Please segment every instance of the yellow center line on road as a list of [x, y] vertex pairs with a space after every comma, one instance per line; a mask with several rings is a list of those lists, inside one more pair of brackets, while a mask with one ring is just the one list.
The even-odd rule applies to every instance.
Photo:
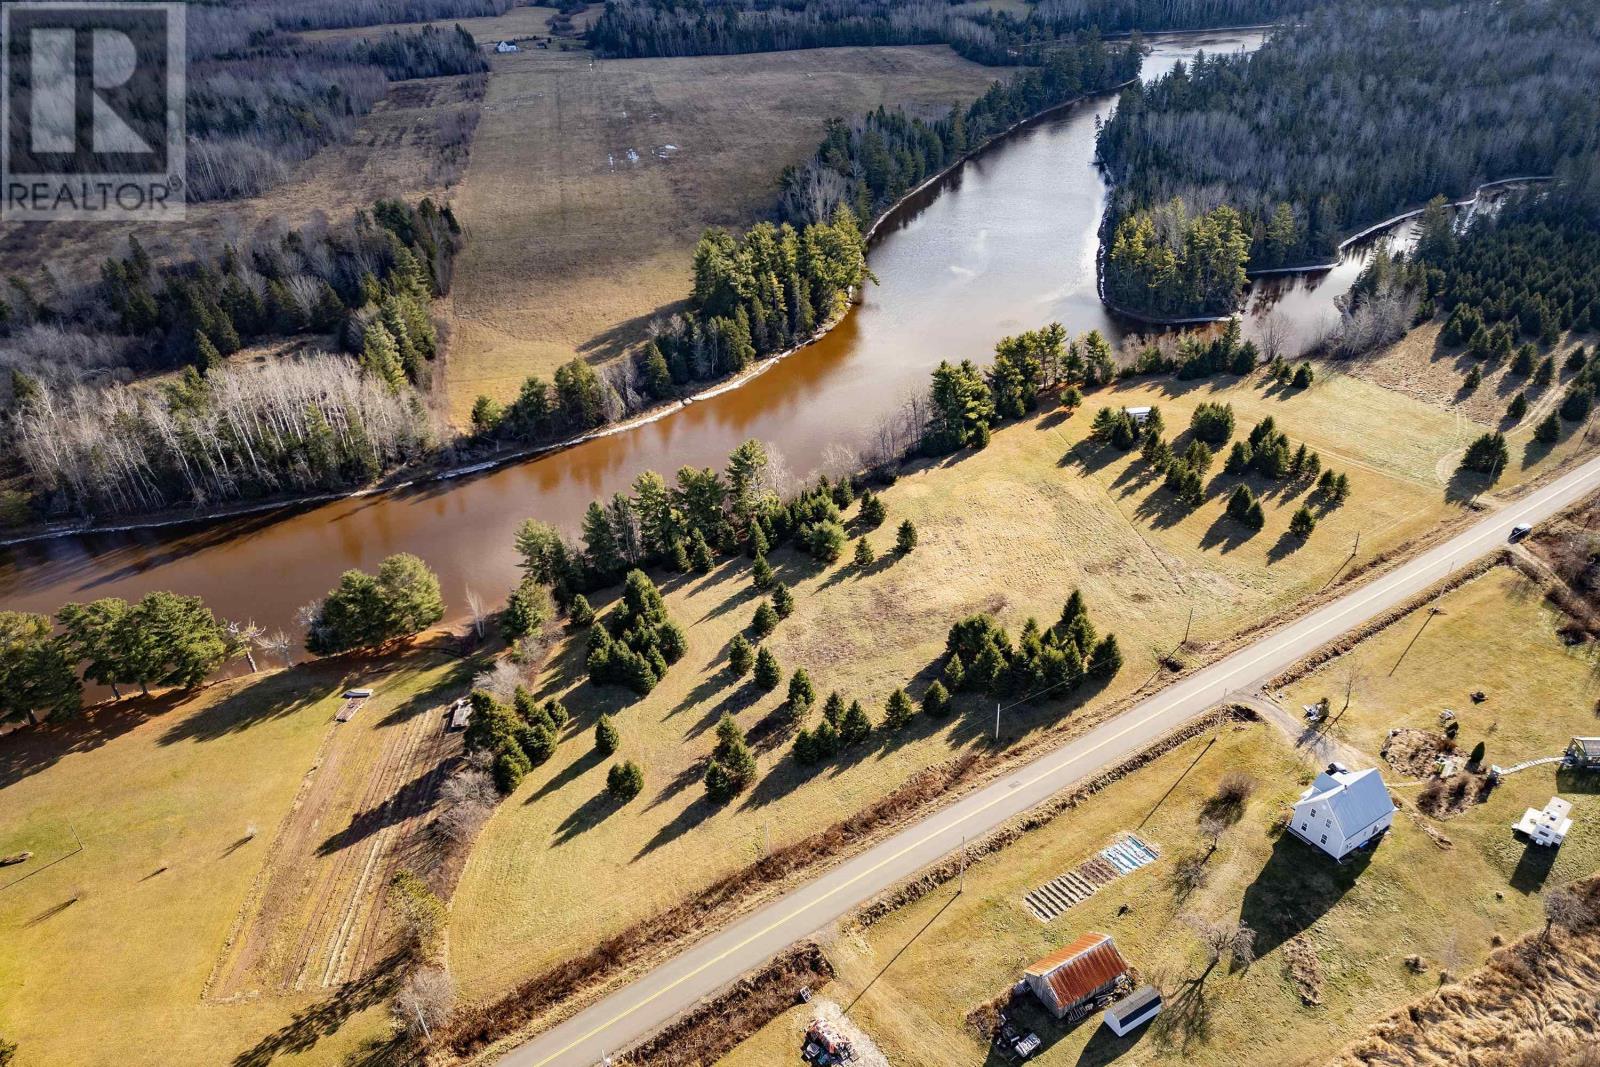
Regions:
[[[529, 1066], [543, 1067], [782, 926], [794, 920], [898, 860], [1017, 795], [1017, 790], [1029, 788], [1158, 720], [1183, 703], [1200, 698], [1212, 683], [1196, 684], [1209, 671], [1217, 671], [1225, 687], [1218, 700], [1226, 697], [1225, 679], [1249, 670], [1261, 661], [1281, 654], [1287, 630], [1263, 639], [1267, 647], [1230, 665], [1227, 659], [1196, 676], [1185, 688], [1192, 691], [1170, 699], [1144, 716], [1077, 753], [1041, 757], [1049, 766], [1018, 782], [945, 825], [933, 829], [809, 901], [803, 903], [705, 961]], [[1361, 609], [1409, 576], [1404, 568], [1347, 594], [1344, 603], [1335, 602], [1311, 617], [1320, 620], [1301, 640]], [[1451, 559], [1448, 552], [1438, 561], [1422, 562], [1413, 577], [1424, 579], [1424, 587], [1434, 581], [1426, 576], [1441, 566], [1446, 576], [1480, 556], [1475, 543], [1487, 537], [1487, 525], [1497, 519], [1491, 515], [1478, 529], [1464, 532]], [[1500, 522], [1508, 511], [1514, 514], [1536, 510], [1544, 501], [1562, 494], [1568, 486], [1565, 479], [1500, 514]], [[1582, 470], [1573, 473], [1572, 482], [1586, 481], [1589, 472]], [[1003, 778], [990, 788], [1001, 786]]]

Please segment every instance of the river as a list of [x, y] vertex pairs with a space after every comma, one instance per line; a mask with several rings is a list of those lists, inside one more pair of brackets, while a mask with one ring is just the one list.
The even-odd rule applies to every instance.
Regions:
[[[668, 474], [685, 465], [721, 467], [731, 449], [750, 437], [772, 443], [797, 475], [817, 469], [832, 446], [859, 445], [942, 358], [986, 360], [1000, 336], [1059, 320], [1073, 335], [1098, 328], [1115, 342], [1124, 332], [1097, 300], [1095, 281], [1097, 234], [1107, 190], [1092, 163], [1096, 122], [1115, 108], [1114, 96], [1082, 102], [1019, 130], [914, 197], [880, 228], [869, 258], [879, 282], [829, 335], [741, 386], [636, 428], [491, 472], [307, 508], [274, 510], [209, 524], [58, 538], [0, 550], [0, 603], [9, 609], [53, 612], [67, 602], [115, 595], [131, 599], [155, 588], [200, 595], [221, 616], [290, 630], [298, 608], [325, 593], [347, 567], [374, 568], [385, 555], [408, 550], [437, 570], [452, 617], [463, 615], [468, 587], [497, 603], [516, 580], [512, 532], [528, 516], [574, 529], [589, 501], [625, 488], [640, 471], [653, 468]], [[1365, 253], [1357, 251], [1330, 272], [1263, 281], [1251, 301], [1251, 331], [1269, 306], [1298, 340], [1310, 339], [1334, 314], [1334, 302], [1358, 273]], [[1142, 76], [1155, 77], [1196, 52], [1255, 48], [1259, 32], [1155, 36]]]

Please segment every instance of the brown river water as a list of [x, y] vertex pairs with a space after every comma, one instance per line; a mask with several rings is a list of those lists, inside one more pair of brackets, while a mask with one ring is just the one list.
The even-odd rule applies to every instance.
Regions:
[[[1111, 95], [1074, 105], [1017, 131], [914, 197], [880, 227], [869, 261], [880, 282], [830, 334], [740, 386], [637, 427], [498, 470], [320, 506], [281, 509], [204, 524], [68, 537], [0, 549], [0, 606], [51, 613], [67, 602], [107, 596], [134, 598], [155, 588], [200, 595], [221, 616], [291, 630], [297, 608], [320, 596], [350, 567], [374, 568], [387, 554], [406, 550], [424, 558], [439, 574], [451, 616], [463, 615], [468, 586], [496, 603], [516, 580], [513, 532], [529, 516], [574, 530], [590, 500], [622, 490], [644, 469], [670, 473], [685, 465], [721, 467], [731, 449], [750, 437], [772, 443], [797, 476], [819, 468], [832, 445], [858, 446], [912, 389], [922, 389], [941, 358], [987, 360], [999, 337], [1058, 320], [1074, 335], [1097, 328], [1114, 340], [1125, 334], [1096, 299], [1096, 240], [1106, 189], [1093, 163], [1095, 124], [1116, 106]], [[1356, 250], [1332, 270], [1262, 282], [1251, 299], [1252, 324], [1272, 304], [1300, 341], [1312, 339], [1335, 314], [1334, 299], [1349, 288], [1366, 254]], [[1231, 32], [1154, 38], [1143, 76], [1155, 77], [1202, 48], [1210, 52], [1256, 47], [1260, 33]]]

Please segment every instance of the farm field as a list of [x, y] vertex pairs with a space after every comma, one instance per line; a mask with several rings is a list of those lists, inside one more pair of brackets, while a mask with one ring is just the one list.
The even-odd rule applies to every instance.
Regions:
[[[1097, 626], [1116, 631], [1128, 665], [1104, 693], [1007, 713], [1003, 733], [1009, 742], [1052, 729], [1075, 730], [1143, 686], [1161, 684], [1155, 658], [1177, 649], [1193, 614], [1191, 649], [1214, 647], [1338, 579], [1360, 532], [1359, 564], [1424, 534], [1461, 510], [1445, 500], [1455, 447], [1480, 429], [1397, 393], [1324, 369], [1312, 389], [1286, 394], [1259, 384], [1141, 382], [1096, 394], [1070, 419], [1055, 411], [998, 431], [988, 449], [915, 470], [884, 493], [889, 520], [870, 536], [881, 560], [864, 576], [842, 564], [822, 570], [784, 550], [772, 562], [796, 593], [797, 609], [767, 641], [785, 673], [805, 666], [821, 696], [835, 689], [881, 720], [885, 699], [899, 685], [917, 697], [934, 674], [949, 624], [976, 611], [994, 611], [1014, 634], [1029, 614], [1051, 623], [1071, 590], [1081, 588]], [[451, 964], [466, 999], [488, 998], [761, 856], [862, 808], [924, 768], [989, 742], [993, 705], [965, 696], [945, 723], [918, 720], [899, 736], [882, 736], [818, 769], [796, 767], [772, 715], [784, 695], [731, 686], [723, 668], [728, 639], [748, 624], [757, 603], [745, 560], [727, 561], [706, 577], [675, 578], [663, 584], [670, 612], [687, 630], [688, 652], [649, 697], [635, 702], [581, 682], [583, 639], [568, 640], [539, 682], [543, 694], [561, 696], [576, 715], [575, 737], [500, 807], [480, 838], [452, 905]], [[1084, 442], [1094, 407], [1157, 402], [1174, 433], [1204, 399], [1232, 402], [1241, 435], [1268, 413], [1293, 440], [1306, 439], [1331, 467], [1351, 473], [1352, 500], [1326, 516], [1303, 548], [1286, 531], [1300, 497], [1267, 496], [1267, 529], [1249, 538], [1221, 513], [1232, 480], [1223, 475], [1196, 514], [1175, 516], [1140, 459]], [[722, 810], [708, 806], [698, 777], [723, 711], [768, 740], [756, 745], [760, 774], [753, 790]], [[600, 712], [613, 713], [623, 738], [619, 757], [637, 760], [646, 772], [643, 796], [619, 810], [604, 797], [605, 760], [592, 750], [591, 727]], [[915, 521], [921, 541], [914, 554], [896, 563], [889, 554], [894, 528], [904, 517]], [[1514, 464], [1507, 484], [1544, 471], [1582, 445], [1571, 437], [1527, 469]], [[595, 885], [629, 886], [627, 893], [594, 894]]]
[[351, 142], [329, 146], [299, 166], [289, 181], [256, 198], [189, 205], [184, 222], [138, 226], [110, 223], [52, 223], [47, 243], [25, 224], [0, 223], [0, 254], [10, 270], [29, 277], [48, 265], [66, 270], [69, 277], [94, 277], [106, 256], [123, 250], [128, 237], [136, 234], [153, 256], [189, 254], [194, 248], [209, 248], [322, 220], [340, 223], [384, 196], [414, 202], [426, 195], [440, 196], [455, 179], [470, 143], [465, 140], [482, 91], [481, 75], [392, 82], [388, 93], [358, 125]]
[[[1167, 1063], [1320, 1063], [1389, 1009], [1438, 987], [1442, 969], [1457, 978], [1482, 962], [1496, 935], [1508, 941], [1542, 924], [1539, 890], [1589, 875], [1600, 863], [1600, 839], [1576, 832], [1555, 857], [1514, 840], [1508, 827], [1526, 806], [1541, 806], [1556, 787], [1549, 767], [1511, 777], [1483, 804], [1441, 824], [1416, 815], [1402, 776], [1383, 770], [1404, 810], [1370, 859], [1339, 867], [1273, 826], [1319, 768], [1272, 724], [1256, 723], [1190, 741], [969, 870], [964, 894], [948, 885], [866, 929], [847, 927], [822, 938], [840, 976], [821, 993], [846, 1005], [892, 1062], [917, 1067], [948, 1062], [1001, 1062], [965, 1022], [968, 1013], [1003, 992], [1028, 963], [1088, 930], [1110, 933], [1134, 968], [1166, 993], [1168, 1010], [1143, 1032], [1118, 1040], [1093, 1017], [1069, 1032], [1036, 1011], [1024, 1021], [1045, 1040], [1042, 1064]], [[1363, 723], [1348, 739], [1366, 739], [1375, 723], [1412, 721], [1444, 695], [1484, 684], [1499, 707], [1525, 709], [1528, 723], [1512, 729], [1503, 709], [1500, 737], [1541, 747], [1593, 723], [1593, 652], [1568, 650], [1557, 637], [1555, 618], [1504, 567], [1440, 599], [1447, 626], [1417, 643], [1390, 684], [1364, 688], [1343, 721]], [[1164, 850], [1158, 862], [1108, 886], [1047, 924], [1028, 911], [1022, 898], [1128, 830]], [[1253, 799], [1208, 862], [1207, 883], [1185, 896], [1171, 877], [1178, 859], [1205, 848], [1196, 817], [1224, 774], [1243, 771], [1258, 783]], [[1185, 917], [1242, 921], [1256, 930], [1257, 961], [1244, 970], [1220, 966], [1199, 982], [1207, 961]], [[780, 1016], [721, 1062], [729, 1067], [754, 1067], [794, 1056], [810, 1013], [799, 1007]], [[1350, 654], [1383, 662], [1410, 638], [1421, 613], [1412, 613], [1360, 645]], [[1594, 783], [1567, 791], [1578, 826], [1591, 825], [1600, 812]], [[1290, 691], [1320, 694], [1345, 665], [1340, 657]], [[1449, 839], [1447, 849], [1421, 828], [1424, 822]], [[1420, 956], [1425, 969], [1417, 974], [1404, 962]]]
[[[178, 694], [102, 706], [79, 719], [6, 738], [0, 764], [0, 854], [30, 849], [36, 858], [0, 872], [0, 983], [5, 1037], [18, 1043], [17, 1067], [111, 1061], [128, 1064], [334, 1062], [389, 1033], [386, 972], [379, 966], [388, 943], [380, 913], [384, 876], [404, 858], [401, 835], [420, 795], [403, 771], [421, 775], [438, 705], [466, 688], [474, 663], [419, 650], [380, 667], [325, 663], [224, 681], [186, 700]], [[340, 693], [352, 684], [377, 690], [351, 722], [335, 724]], [[406, 745], [423, 743], [407, 763]]]
[[648, 321], [686, 299], [693, 246], [706, 226], [745, 226], [772, 209], [781, 170], [814, 152], [826, 120], [897, 102], [938, 112], [979, 94], [998, 72], [961, 59], [944, 46], [828, 49], [753, 55], [594, 61], [588, 52], [531, 50], [491, 57], [493, 68], [470, 166], [452, 201], [469, 235], [448, 309], [452, 338], [446, 379], [448, 412], [462, 425], [479, 393], [508, 401], [530, 373], [545, 376], [576, 356], [597, 364], [613, 358], [644, 337]]

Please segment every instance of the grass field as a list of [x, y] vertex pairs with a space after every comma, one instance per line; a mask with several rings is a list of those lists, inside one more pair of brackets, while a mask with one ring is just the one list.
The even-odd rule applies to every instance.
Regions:
[[[352, 922], [345, 960], [359, 957], [367, 912], [382, 891], [376, 884], [360, 900], [327, 880], [347, 855], [364, 857], [387, 823], [362, 790], [378, 778], [367, 763], [445, 698], [463, 690], [472, 664], [418, 652], [378, 671], [328, 664], [222, 682], [189, 700], [130, 701], [105, 707], [80, 720], [0, 738], [0, 855], [31, 849], [32, 861], [0, 870], [0, 1033], [19, 1044], [18, 1067], [116, 1062], [121, 1064], [335, 1062], [389, 1030], [381, 978], [325, 990], [320, 969], [298, 992], [233, 980], [229, 948], [269, 942], [253, 890], [302, 878]], [[377, 694], [351, 723], [333, 724], [340, 691], [351, 684], [370, 684]], [[292, 832], [314, 810], [311, 844], [330, 841], [339, 847], [301, 852], [280, 843], [280, 828]], [[326, 934], [314, 907], [275, 918]], [[316, 800], [330, 778], [348, 794], [323, 805]]]
[[[978, 94], [997, 74], [940, 47], [833, 49], [737, 56], [593, 61], [587, 52], [531, 50], [492, 57], [493, 70], [470, 165], [454, 201], [471, 239], [457, 266], [447, 384], [448, 409], [461, 424], [480, 392], [508, 400], [530, 373], [545, 375], [575, 356], [601, 363], [642, 338], [649, 319], [686, 298], [692, 247], [707, 225], [745, 226], [772, 209], [781, 170], [814, 152], [826, 119], [895, 103], [940, 109]], [[479, 40], [496, 36], [485, 27]]]
[[[1304, 548], [1285, 532], [1298, 500], [1269, 495], [1267, 528], [1250, 538], [1222, 516], [1226, 477], [1198, 513], [1180, 518], [1167, 511], [1165, 494], [1142, 476], [1143, 462], [1083, 443], [1091, 412], [1047, 415], [998, 432], [988, 450], [915, 471], [885, 493], [890, 521], [869, 537], [884, 556], [902, 517], [915, 520], [922, 543], [906, 561], [881, 561], [864, 577], [840, 566], [821, 571], [786, 551], [773, 557], [799, 606], [768, 641], [785, 672], [804, 665], [822, 694], [837, 689], [881, 718], [885, 698], [898, 685], [920, 694], [952, 621], [977, 610], [995, 610], [1014, 633], [1029, 613], [1052, 622], [1071, 589], [1081, 588], [1099, 625], [1117, 631], [1129, 666], [1084, 708], [1072, 704], [1009, 712], [1005, 733], [1013, 738], [1098, 710], [1154, 679], [1155, 653], [1174, 650], [1194, 608], [1193, 644], [1219, 642], [1330, 583], [1351, 564], [1351, 546], [1361, 533], [1360, 563], [1430, 529], [1460, 509], [1444, 500], [1453, 443], [1479, 431], [1417, 401], [1350, 377], [1324, 373], [1312, 390], [1284, 395], [1248, 385], [1146, 383], [1091, 397], [1088, 404], [1157, 402], [1175, 430], [1201, 399], [1232, 401], [1242, 432], [1269, 412], [1296, 441], [1304, 435], [1333, 467], [1352, 474], [1352, 501], [1326, 517]], [[452, 907], [452, 967], [469, 998], [487, 997], [753, 860], [764, 847], [797, 840], [884, 795], [914, 772], [988, 740], [992, 709], [970, 699], [947, 724], [920, 723], [812, 773], [796, 768], [784, 743], [758, 752], [761, 776], [753, 791], [723, 810], [706, 806], [698, 776], [719, 715], [731, 711], [748, 730], [776, 710], [782, 695], [731, 687], [722, 669], [727, 641], [748, 622], [756, 604], [744, 561], [732, 561], [704, 577], [666, 583], [670, 612], [688, 628], [689, 653], [647, 699], [629, 704], [620, 693], [580, 684], [581, 639], [556, 655], [541, 687], [564, 697], [577, 715], [575, 736], [499, 810], [478, 842]], [[601, 710], [616, 713], [623, 753], [646, 768], [642, 798], [618, 811], [602, 795], [608, 761], [594, 754], [588, 730]], [[1543, 469], [1578, 445], [1569, 440], [1534, 468], [1513, 470], [1510, 482]]]
[[[1600, 838], [1579, 829], [1558, 853], [1523, 846], [1508, 830], [1517, 816], [1561, 788], [1581, 829], [1600, 817], [1600, 781], [1555, 776], [1548, 766], [1508, 777], [1487, 802], [1435, 827], [1454, 845], [1444, 850], [1420, 829], [1420, 817], [1403, 812], [1366, 867], [1349, 869], [1347, 885], [1328, 880], [1329, 865], [1291, 838], [1272, 840], [1267, 823], [1293, 800], [1315, 769], [1268, 724], [1224, 732], [1215, 748], [1197, 738], [970, 871], [965, 895], [942, 891], [865, 931], [848, 931], [824, 939], [842, 977], [824, 992], [844, 1004], [860, 996], [854, 1015], [897, 1065], [983, 1061], [983, 1047], [963, 1023], [968, 1012], [1005, 988], [1026, 963], [1086, 929], [1112, 933], [1133, 965], [1163, 988], [1173, 1007], [1138, 1040], [1117, 1041], [1093, 1019], [1066, 1035], [1041, 1019], [1029, 1018], [1051, 1046], [1038, 1063], [1317, 1063], [1392, 1006], [1435, 988], [1441, 966], [1458, 977], [1481, 962], [1495, 933], [1508, 940], [1541, 922], [1539, 890], [1589, 875], [1600, 865]], [[1341, 692], [1349, 663], [1360, 663], [1365, 680], [1333, 728], [1338, 739], [1375, 754], [1390, 726], [1436, 727], [1440, 706], [1461, 713], [1465, 744], [1487, 735], [1491, 761], [1507, 763], [1561, 748], [1572, 733], [1592, 732], [1599, 681], [1593, 649], [1566, 647], [1555, 630], [1560, 621], [1524, 577], [1499, 567], [1439, 599], [1427, 630], [1400, 660], [1429, 610], [1418, 609], [1286, 689], [1285, 702], [1301, 703]], [[1157, 865], [1121, 880], [1046, 926], [1025, 911], [1021, 898], [1124, 830], [1136, 830], [1167, 850]], [[1210, 882], [1187, 901], [1178, 900], [1169, 875], [1177, 857], [1198, 847], [1194, 815], [1223, 772], [1242, 768], [1261, 783], [1251, 806], [1209, 863]], [[1180, 915], [1241, 918], [1256, 929], [1262, 958], [1242, 974], [1215, 971], [1197, 994], [1189, 981], [1203, 969], [1203, 958]], [[792, 1054], [809, 1016], [800, 1008], [780, 1017], [722, 1062], [732, 1067], [780, 1062]], [[1304, 1005], [1286, 967], [1303, 953], [1281, 947], [1286, 936], [1303, 932], [1322, 974], [1320, 1005]], [[1429, 970], [1414, 975], [1402, 961], [1421, 955]], [[1489, 698], [1474, 710], [1468, 693], [1480, 687]], [[1288, 902], [1305, 896], [1312, 902], [1297, 912]], [[1405, 806], [1410, 791], [1399, 785], [1392, 790]]]
[[260, 196], [241, 200], [189, 205], [184, 221], [149, 225], [52, 222], [46, 241], [37, 226], [0, 222], [0, 254], [10, 271], [32, 278], [48, 264], [73, 281], [94, 279], [105, 257], [123, 252], [128, 237], [135, 234], [152, 255], [180, 257], [202, 250], [317, 222], [344, 222], [382, 196], [415, 201], [426, 195], [440, 196], [457, 172], [444, 158], [443, 143], [454, 138], [461, 117], [478, 107], [473, 78], [436, 78], [392, 83], [387, 96], [359, 123], [352, 141], [328, 147], [297, 167], [289, 181]]

